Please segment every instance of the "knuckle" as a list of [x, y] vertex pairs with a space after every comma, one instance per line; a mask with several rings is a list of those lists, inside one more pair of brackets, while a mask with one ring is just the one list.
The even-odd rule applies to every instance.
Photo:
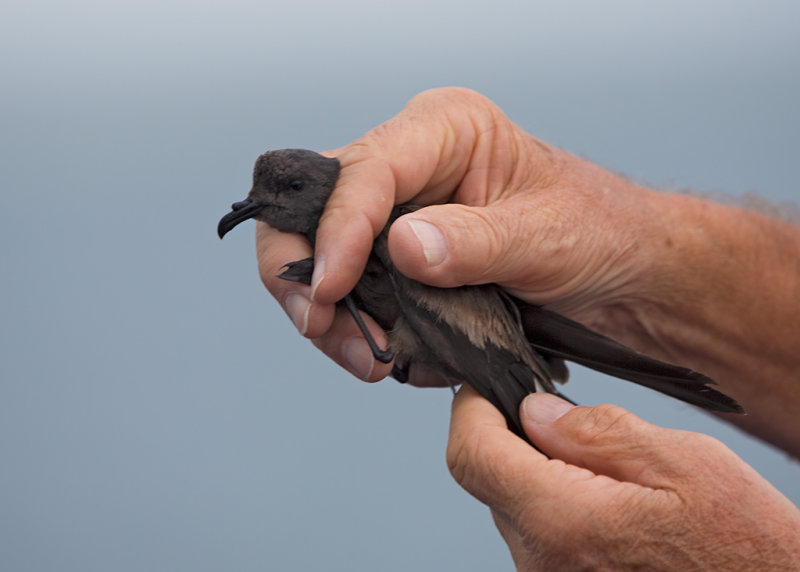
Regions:
[[423, 91], [411, 98], [406, 106], [406, 109], [412, 109], [420, 107], [424, 108], [433, 105], [438, 105], [451, 98], [455, 94], [459, 92], [458, 88], [448, 87], [441, 88], [434, 88]]
[[461, 283], [473, 283], [482, 282], [493, 277], [504, 262], [510, 237], [510, 231], [497, 223], [487, 209], [466, 207], [460, 216], [451, 221], [448, 227], [448, 242], [454, 256], [448, 256], [448, 263], [440, 269], [444, 275], [455, 277]]
[[462, 434], [452, 435], [448, 443], [446, 451], [446, 460], [448, 469], [454, 479], [461, 485], [466, 481], [472, 464], [471, 460], [473, 456], [471, 449], [470, 440], [468, 436]]
[[483, 428], [477, 425], [452, 436], [448, 443], [446, 454], [448, 469], [455, 480], [470, 493], [474, 494], [481, 489], [481, 485], [486, 479], [484, 474], [487, 468], [498, 468], [490, 447], [487, 446]]
[[405, 108], [410, 108], [436, 106], [440, 106], [457, 102], [470, 102], [476, 104], [493, 105], [487, 97], [470, 89], [462, 87], [440, 87], [423, 91], [412, 98]]
[[641, 425], [641, 421], [632, 413], [618, 406], [609, 404], [604, 404], [586, 409], [578, 438], [581, 445], [589, 447], [602, 447], [612, 442], [617, 442], [620, 438], [628, 435], [637, 430]]
[[701, 433], [689, 433], [686, 437], [693, 449], [704, 451], [715, 451], [721, 454], [728, 451], [727, 447], [719, 440], [709, 435]]
[[[373, 128], [357, 140], [348, 144], [338, 156], [342, 167], [337, 185], [337, 190], [347, 185], [350, 180], [357, 176], [362, 176], [364, 172], [374, 171], [376, 167], [381, 170], [381, 166], [385, 161], [383, 157], [383, 143], [390, 134], [391, 125], [392, 119]], [[335, 190], [329, 201], [340, 199], [341, 192]]]
[[486, 426], [475, 426], [459, 434], [453, 435], [448, 443], [446, 458], [449, 471], [460, 486], [483, 503], [496, 508], [504, 504], [513, 493], [513, 484], [518, 477], [519, 467], [502, 447], [497, 447], [498, 443], [493, 433], [497, 428]]

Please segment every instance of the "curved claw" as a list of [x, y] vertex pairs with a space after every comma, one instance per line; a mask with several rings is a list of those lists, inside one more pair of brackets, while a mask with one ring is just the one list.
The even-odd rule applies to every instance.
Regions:
[[314, 268], [314, 261], [313, 257], [307, 258], [287, 263], [281, 268], [287, 268], [277, 276], [284, 280], [298, 282], [310, 286]]

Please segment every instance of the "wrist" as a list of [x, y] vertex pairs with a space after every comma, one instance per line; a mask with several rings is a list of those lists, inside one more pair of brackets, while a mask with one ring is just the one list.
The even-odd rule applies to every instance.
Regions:
[[800, 457], [800, 422], [795, 413], [797, 407], [800, 361], [796, 349], [800, 339], [796, 324], [800, 322], [800, 309], [796, 302], [800, 294], [800, 229], [758, 213], [677, 194], [651, 192], [648, 199], [659, 216], [653, 222], [647, 248], [651, 263], [643, 265], [647, 273], [638, 275], [638, 294], [625, 302], [621, 309], [611, 309], [607, 333], [645, 353], [698, 370], [716, 380], [724, 391], [739, 401], [750, 415], [732, 419], [737, 425]]
[[643, 281], [639, 306], [652, 334], [667, 351], [696, 360], [722, 360], [728, 364], [732, 350], [761, 369], [765, 357], [770, 356], [782, 363], [795, 363], [797, 334], [795, 326], [800, 315], [795, 302], [800, 294], [800, 229], [753, 212], [674, 193], [650, 193], [660, 215], [655, 227], [657, 234], [650, 240], [648, 278]]

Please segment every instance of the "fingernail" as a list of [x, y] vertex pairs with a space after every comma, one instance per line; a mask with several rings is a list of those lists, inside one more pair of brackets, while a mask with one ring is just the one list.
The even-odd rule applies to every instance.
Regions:
[[548, 424], [553, 422], [575, 406], [568, 402], [552, 394], [544, 393], [535, 393], [529, 395], [523, 400], [522, 411], [523, 416], [533, 423], [542, 424]]
[[312, 285], [310, 297], [311, 301], [314, 301], [316, 292], [319, 286], [323, 281], [325, 277], [324, 273], [325, 271], [325, 260], [321, 255], [317, 255], [315, 258], [313, 275], [312, 276]]
[[285, 308], [290, 318], [301, 335], [305, 335], [308, 327], [308, 322], [311, 305], [310, 301], [302, 295], [295, 293], [288, 295], [285, 301]]
[[374, 366], [374, 358], [370, 349], [367, 343], [364, 339], [360, 338], [351, 338], [345, 341], [342, 346], [342, 354], [350, 372], [362, 380], [367, 380], [371, 376]]
[[434, 225], [422, 220], [407, 220], [407, 223], [421, 245], [426, 261], [429, 266], [435, 266], [443, 262], [447, 254], [445, 238], [439, 229]]

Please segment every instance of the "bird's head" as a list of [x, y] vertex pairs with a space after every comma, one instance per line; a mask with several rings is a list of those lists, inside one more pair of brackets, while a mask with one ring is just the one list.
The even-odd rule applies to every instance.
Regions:
[[253, 185], [246, 200], [232, 204], [232, 210], [221, 219], [218, 226], [218, 233], [221, 238], [238, 224], [250, 218], [262, 221], [281, 231], [303, 233], [313, 242], [318, 224], [326, 202], [332, 191], [338, 178], [340, 167], [338, 159], [325, 157], [313, 151], [294, 149], [286, 149], [266, 152], [257, 159], [253, 175]]

